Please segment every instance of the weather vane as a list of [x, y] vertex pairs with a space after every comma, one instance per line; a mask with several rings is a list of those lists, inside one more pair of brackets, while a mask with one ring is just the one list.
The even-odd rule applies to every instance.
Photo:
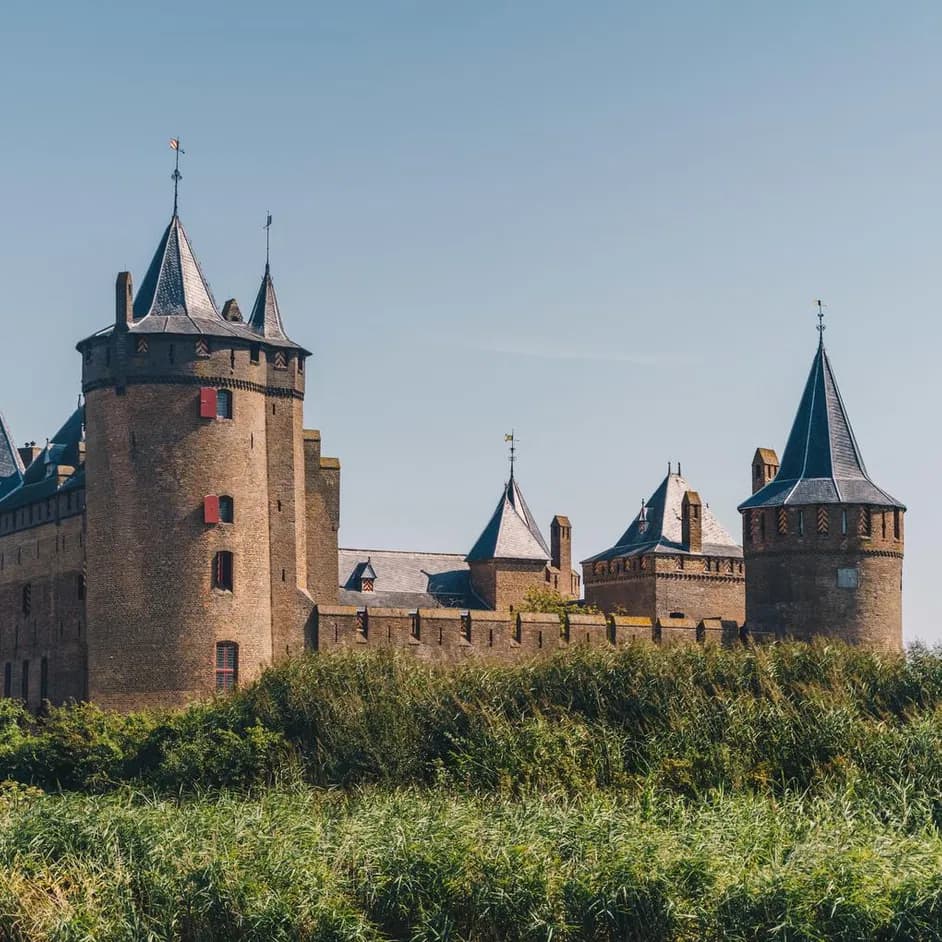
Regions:
[[516, 444], [518, 440], [515, 436], [515, 433], [512, 429], [512, 433], [505, 434], [505, 443], [510, 443], [510, 455], [509, 459], [510, 463], [510, 477], [512, 481], [514, 477], [515, 454], [516, 450]]
[[819, 333], [820, 340], [823, 344], [823, 333], [826, 328], [823, 322], [824, 318], [823, 309], [824, 305], [821, 299], [817, 299], [815, 303], [816, 303], [818, 310], [817, 316], [818, 320], [818, 325], [817, 329]]
[[263, 227], [266, 231], [266, 275], [269, 271], [270, 255], [270, 230], [272, 223], [272, 216], [269, 211], [265, 226]]
[[179, 170], [179, 158], [180, 154], [185, 153], [181, 146], [180, 138], [171, 138], [169, 142], [170, 148], [175, 151], [175, 167], [172, 176], [174, 183], [174, 200], [173, 215], [176, 216], [178, 209], [178, 189], [179, 181], [183, 178]]

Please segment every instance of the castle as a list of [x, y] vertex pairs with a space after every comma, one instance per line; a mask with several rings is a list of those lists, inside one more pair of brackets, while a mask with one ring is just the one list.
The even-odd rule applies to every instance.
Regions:
[[[302, 428], [306, 350], [288, 338], [267, 260], [257, 296], [247, 321], [234, 299], [217, 306], [175, 207], [136, 295], [128, 272], [117, 275], [114, 323], [78, 342], [84, 399], [47, 443], [19, 446], [0, 415], [0, 654], [4, 693], [37, 708], [45, 701], [89, 700], [114, 709], [175, 706], [251, 680], [266, 666], [299, 651], [394, 646], [446, 663], [466, 656], [512, 660], [578, 644], [620, 644], [639, 639], [673, 642], [822, 634], [892, 649], [901, 648], [902, 505], [870, 481], [821, 341], [782, 460], [760, 448], [753, 462], [753, 495], [742, 503], [743, 547], [737, 544], [677, 470], [671, 469], [612, 547], [582, 562], [582, 576], [572, 569], [571, 523], [563, 514], [552, 518], [548, 545], [512, 471], [491, 517], [467, 553], [441, 554], [339, 549], [340, 463], [322, 455], [320, 432]], [[586, 599], [603, 613], [590, 614], [573, 607], [565, 617], [521, 611], [529, 592], [542, 587], [578, 601], [584, 578]]]

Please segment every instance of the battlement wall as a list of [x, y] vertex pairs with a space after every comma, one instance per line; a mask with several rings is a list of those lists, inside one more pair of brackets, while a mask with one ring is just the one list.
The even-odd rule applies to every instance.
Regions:
[[[510, 663], [527, 660], [574, 648], [622, 647], [639, 642], [667, 645], [709, 643], [731, 646], [749, 639], [738, 622], [720, 619], [660, 618], [654, 621], [645, 617], [573, 613], [562, 617], [547, 613], [488, 611], [464, 611], [456, 609], [399, 609], [320, 605], [315, 612], [308, 647], [321, 652], [390, 649], [409, 651], [425, 661], [456, 664], [468, 658]], [[765, 635], [752, 640], [766, 640]]]

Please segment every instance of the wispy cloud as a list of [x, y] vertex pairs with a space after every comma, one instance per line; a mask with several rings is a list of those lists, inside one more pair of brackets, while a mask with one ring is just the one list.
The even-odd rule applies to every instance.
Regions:
[[605, 363], [620, 363], [643, 367], [654, 367], [692, 362], [696, 359], [693, 355], [673, 352], [644, 351], [630, 352], [614, 350], [597, 350], [575, 347], [563, 344], [548, 345], [545, 341], [529, 342], [500, 342], [492, 343], [472, 341], [461, 344], [464, 348], [501, 356], [562, 361], [600, 362]]

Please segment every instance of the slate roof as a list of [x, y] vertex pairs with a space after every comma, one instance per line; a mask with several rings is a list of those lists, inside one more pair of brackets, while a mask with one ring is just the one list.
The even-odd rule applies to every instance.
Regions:
[[819, 343], [776, 477], [739, 506], [739, 510], [786, 505], [853, 503], [904, 508], [903, 504], [875, 485], [868, 475], [830, 364], [823, 342]]
[[249, 323], [252, 329], [264, 337], [280, 340], [287, 340], [274, 287], [269, 265], [266, 264], [265, 271], [253, 308]]
[[[339, 551], [339, 568], [340, 578], [339, 603], [345, 605], [404, 608], [409, 609], [444, 607], [467, 608], [486, 608], [471, 589], [469, 567], [460, 554], [449, 554], [367, 549], [340, 549]], [[374, 592], [359, 592], [360, 580], [367, 565], [374, 571]]]
[[[267, 271], [259, 295], [263, 305], [263, 330], [256, 330], [252, 324], [226, 320], [221, 314], [193, 250], [179, 216], [174, 214], [162, 237], [133, 304], [134, 322], [128, 327], [131, 333], [217, 336], [255, 342], [262, 340], [271, 345], [310, 352], [291, 341], [285, 333], [270, 277]], [[114, 329], [113, 325], [95, 333], [93, 337], [108, 336]], [[270, 289], [266, 292], [266, 282]]]
[[466, 558], [468, 562], [473, 562], [494, 559], [550, 560], [550, 551], [512, 473], [496, 508], [491, 518]]
[[[583, 561], [585, 563], [642, 554], [660, 553], [673, 555], [690, 553], [689, 549], [682, 541], [681, 511], [684, 494], [691, 489], [687, 481], [678, 473], [670, 472], [643, 505], [639, 513], [612, 547]], [[742, 556], [742, 548], [717, 520], [707, 504], [702, 506], [702, 551], [699, 555], [737, 557]]]
[[[79, 445], [84, 441], [84, 409], [81, 405], [70, 416], [23, 473], [21, 486], [8, 492], [0, 501], [0, 511], [7, 511], [52, 497], [57, 493], [84, 487], [84, 467]], [[57, 471], [60, 465], [71, 466], [77, 470], [60, 486]]]
[[0, 500], [21, 485], [24, 469], [11, 431], [3, 415], [0, 413]]

